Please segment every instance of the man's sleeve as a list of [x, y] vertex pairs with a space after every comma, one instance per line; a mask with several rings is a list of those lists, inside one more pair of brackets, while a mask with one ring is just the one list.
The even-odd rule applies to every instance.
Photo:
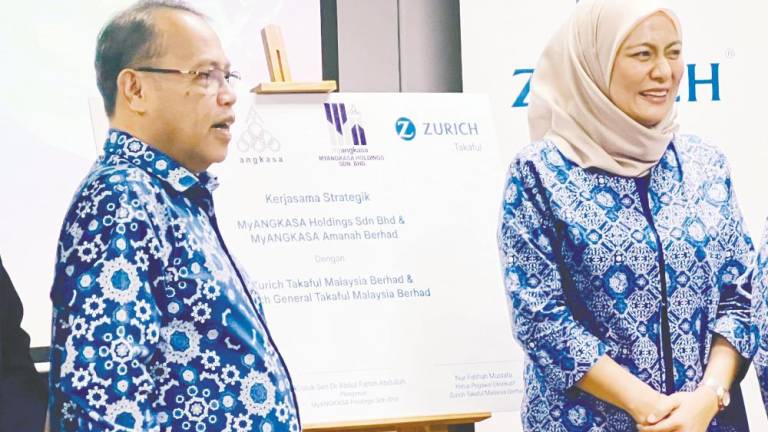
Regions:
[[76, 431], [85, 430], [158, 430], [156, 414], [152, 404], [159, 400], [151, 369], [159, 345], [160, 312], [156, 303], [157, 295], [164, 295], [164, 265], [168, 260], [168, 249], [146, 209], [152, 195], [142, 184], [128, 182], [118, 173], [105, 178], [95, 180], [76, 197], [65, 222], [60, 239], [55, 280], [51, 295], [54, 307], [51, 381], [54, 403], [52, 410], [52, 430]]

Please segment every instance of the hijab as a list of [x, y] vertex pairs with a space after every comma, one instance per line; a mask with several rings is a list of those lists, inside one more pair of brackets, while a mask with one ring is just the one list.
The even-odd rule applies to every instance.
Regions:
[[672, 20], [679, 35], [681, 31], [680, 23], [673, 12], [666, 7], [662, 0], [582, 0], [577, 5], [572, 15], [553, 37], [544, 50], [532, 79], [531, 98], [528, 115], [531, 138], [537, 140], [544, 138], [551, 140], [566, 157], [583, 168], [596, 167], [615, 174], [632, 177], [643, 176], [659, 161], [678, 129], [674, 104], [664, 119], [652, 127], [646, 127], [628, 116], [609, 99], [610, 78], [618, 51], [629, 33], [642, 21], [655, 13], [662, 12]]

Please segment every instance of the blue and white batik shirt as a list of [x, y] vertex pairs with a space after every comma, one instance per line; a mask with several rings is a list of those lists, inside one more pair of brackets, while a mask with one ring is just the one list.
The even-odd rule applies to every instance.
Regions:
[[761, 390], [763, 400], [768, 414], [768, 224], [766, 224], [762, 238], [759, 252], [754, 270], [753, 284], [755, 292], [753, 298], [753, 316], [760, 336], [758, 349], [754, 359], [754, 364]]
[[[526, 354], [525, 389], [522, 411], [523, 428], [527, 431], [635, 431], [636, 426], [629, 414], [578, 389], [575, 385], [605, 353], [654, 389], [666, 393], [695, 390], [704, 374], [714, 333], [725, 337], [743, 357], [750, 358], [756, 346], [756, 333], [750, 317], [751, 289], [747, 276], [754, 251], [737, 206], [725, 158], [717, 149], [692, 136], [677, 136], [646, 178], [621, 177], [596, 169], [583, 169], [565, 158], [550, 141], [540, 141], [526, 147], [511, 164], [504, 197], [499, 242], [514, 333]], [[730, 407], [715, 417], [708, 431], [747, 431], [748, 427], [743, 401], [736, 385]]]
[[123, 131], [111, 130], [105, 145], [105, 155], [97, 161], [75, 195], [65, 219], [58, 244], [55, 278], [52, 290], [53, 316], [51, 368], [51, 414], [53, 431], [230, 431], [299, 432], [299, 417], [289, 373], [269, 333], [257, 295], [249, 289], [249, 278], [228, 252], [217, 225], [211, 193], [217, 182], [205, 172], [196, 176], [171, 158]]

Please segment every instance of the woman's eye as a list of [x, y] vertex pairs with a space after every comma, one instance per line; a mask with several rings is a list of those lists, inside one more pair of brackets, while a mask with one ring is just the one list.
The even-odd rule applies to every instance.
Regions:
[[640, 51], [633, 54], [631, 56], [635, 58], [642, 59], [647, 59], [651, 57], [651, 52], [646, 50], [647, 51]]

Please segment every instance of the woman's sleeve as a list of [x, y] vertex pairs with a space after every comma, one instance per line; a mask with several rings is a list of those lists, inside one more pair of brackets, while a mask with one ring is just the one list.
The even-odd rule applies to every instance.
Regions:
[[514, 334], [532, 363], [544, 376], [548, 387], [564, 391], [577, 383], [606, 352], [606, 345], [575, 320], [564, 296], [561, 273], [563, 264], [557, 260], [554, 250], [558, 242], [551, 216], [547, 211], [546, 196], [547, 191], [542, 187], [533, 166], [515, 162], [510, 169], [506, 184], [498, 239], [504, 275], [504, 281]]
[[768, 224], [766, 222], [760, 245], [760, 251], [758, 255], [752, 272], [753, 276], [751, 280], [753, 289], [752, 306], [752, 312], [753, 320], [757, 333], [757, 338], [759, 341], [753, 363], [757, 373], [763, 399], [767, 412], [768, 410]]
[[756, 328], [753, 324], [751, 315], [752, 293], [752, 279], [750, 270], [753, 264], [754, 256], [754, 250], [752, 242], [744, 226], [744, 221], [733, 190], [729, 171], [726, 166], [725, 171], [724, 185], [728, 193], [728, 202], [723, 208], [725, 224], [720, 230], [724, 249], [730, 256], [718, 270], [715, 275], [720, 297], [715, 321], [710, 329], [725, 338], [743, 357], [751, 359], [756, 349]]

